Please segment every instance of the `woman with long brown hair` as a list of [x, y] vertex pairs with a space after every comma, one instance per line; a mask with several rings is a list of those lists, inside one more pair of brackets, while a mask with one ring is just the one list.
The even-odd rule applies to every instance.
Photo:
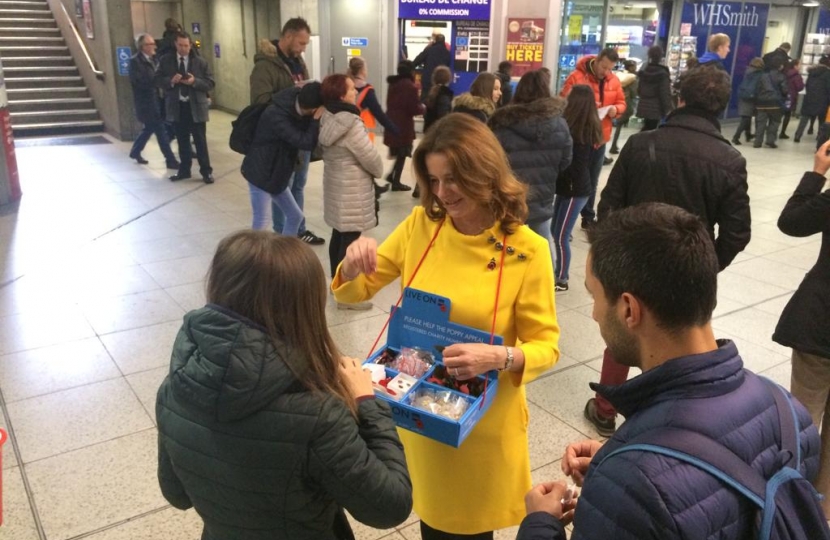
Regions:
[[453, 112], [458, 112], [470, 115], [486, 123], [495, 110], [497, 104], [502, 96], [501, 87], [501, 83], [498, 77], [491, 73], [485, 72], [478, 75], [471, 85], [469, 92], [461, 94], [454, 99], [453, 106]]
[[556, 260], [554, 271], [556, 283], [556, 292], [568, 291], [569, 269], [571, 258], [570, 237], [582, 209], [587, 202], [592, 190], [590, 167], [590, 157], [593, 150], [603, 143], [602, 126], [598, 114], [593, 89], [586, 85], [575, 85], [569, 95], [563, 116], [569, 127], [573, 142], [572, 162], [557, 179], [551, 230], [555, 246]]
[[389, 407], [374, 398], [370, 376], [356, 360], [341, 356], [330, 335], [325, 316], [326, 280], [317, 256], [297, 238], [250, 230], [233, 234], [220, 241], [210, 269], [207, 288], [208, 305], [187, 314], [174, 344], [170, 372], [159, 389], [156, 406], [159, 435], [159, 480], [163, 496], [177, 509], [195, 508], [204, 521], [203, 539], [247, 538], [252, 540], [353, 539], [344, 508], [357, 520], [377, 528], [390, 528], [406, 520], [411, 510], [411, 484]]
[[362, 237], [350, 245], [331, 285], [337, 300], [349, 302], [365, 301], [400, 276], [402, 284], [451, 299], [450, 321], [502, 335], [505, 346], [476, 343], [455, 343], [443, 349], [443, 362], [452, 376], [464, 381], [493, 370], [500, 370], [498, 391], [490, 407], [460, 448], [454, 448], [412, 432], [400, 431], [413, 480], [416, 511], [421, 518], [422, 540], [455, 538], [492, 539], [494, 530], [518, 524], [524, 516], [523, 494], [531, 487], [527, 432], [528, 412], [524, 386], [552, 366], [558, 358], [558, 329], [554, 304], [553, 277], [549, 244], [523, 224], [527, 215], [526, 187], [513, 176], [501, 145], [487, 126], [468, 115], [453, 113], [438, 121], [425, 135], [412, 157], [422, 202], [379, 247], [374, 239]]

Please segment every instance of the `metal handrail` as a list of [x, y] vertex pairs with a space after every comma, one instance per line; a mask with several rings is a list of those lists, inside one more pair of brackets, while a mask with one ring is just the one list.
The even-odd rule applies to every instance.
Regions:
[[75, 37], [81, 48], [92, 72], [94, 73], [97, 79], [104, 80], [104, 72], [98, 69], [95, 65], [88, 51], [85, 43], [79, 33], [75, 25], [67, 11], [62, 1], [57, 2], [60, 6], [62, 11], [74, 33]]

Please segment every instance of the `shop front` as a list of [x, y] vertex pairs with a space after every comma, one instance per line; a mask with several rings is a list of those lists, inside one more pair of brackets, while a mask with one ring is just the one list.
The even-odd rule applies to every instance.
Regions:
[[399, 57], [413, 60], [431, 43], [434, 35], [443, 34], [450, 53], [453, 76], [451, 87], [457, 95], [468, 90], [473, 81], [480, 72], [489, 71], [491, 0], [398, 0]]

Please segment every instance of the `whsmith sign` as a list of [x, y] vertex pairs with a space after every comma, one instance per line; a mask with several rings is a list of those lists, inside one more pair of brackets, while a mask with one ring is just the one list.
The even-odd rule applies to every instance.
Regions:
[[742, 10], [740, 4], [737, 4], [737, 12], [734, 3], [720, 3], [714, 2], [710, 4], [699, 4], [693, 5], [694, 9], [694, 25], [737, 27], [755, 27], [759, 26], [761, 17], [756, 6], [747, 3]]

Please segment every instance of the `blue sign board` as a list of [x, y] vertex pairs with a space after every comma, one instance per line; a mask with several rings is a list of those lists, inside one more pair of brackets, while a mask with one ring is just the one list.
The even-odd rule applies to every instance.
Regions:
[[575, 68], [577, 61], [577, 56], [574, 54], [562, 54], [560, 56], [559, 67], [565, 69], [571, 69]]
[[770, 4], [713, 1], [709, 3], [684, 3], [681, 23], [691, 23], [691, 35], [697, 37], [697, 57], [702, 56], [706, 51], [708, 37], [712, 34], [721, 33], [728, 35], [731, 41], [730, 52], [723, 61], [723, 65], [732, 77], [732, 96], [727, 112], [727, 117], [737, 117], [738, 98], [737, 90], [743, 79], [744, 73], [751, 60], [762, 55]]
[[364, 37], [355, 38], [353, 37], [348, 38], [348, 43], [346, 43], [346, 38], [343, 39], [343, 45], [350, 47], [368, 47], [369, 43], [369, 39]]
[[819, 12], [816, 33], [830, 34], [830, 10], [822, 8]]
[[129, 66], [132, 52], [130, 47], [116, 47], [116, 58], [118, 63], [119, 75], [124, 76], [129, 76]]
[[215, 58], [219, 58], [221, 57], [221, 53], [220, 44], [215, 42], [214, 47]]
[[473, 3], [469, 0], [398, 0], [399, 19], [442, 20], [490, 20], [491, 0], [479, 0], [481, 3]]
[[200, 23], [198, 22], [193, 22], [191, 26], [192, 26], [192, 33], [195, 34], [200, 34]]

